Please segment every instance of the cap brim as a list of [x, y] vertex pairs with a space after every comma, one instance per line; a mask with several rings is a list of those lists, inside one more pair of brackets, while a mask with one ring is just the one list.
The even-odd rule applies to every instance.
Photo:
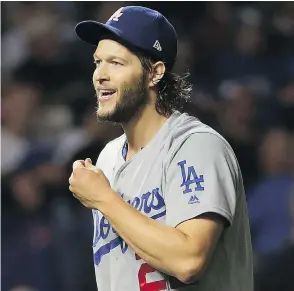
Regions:
[[90, 20], [86, 20], [88, 21], [83, 21], [77, 24], [75, 28], [75, 31], [79, 38], [84, 41], [95, 46], [97, 46], [100, 40], [105, 36], [111, 34], [120, 38], [121, 38], [122, 32], [116, 28], [110, 27], [102, 23]]

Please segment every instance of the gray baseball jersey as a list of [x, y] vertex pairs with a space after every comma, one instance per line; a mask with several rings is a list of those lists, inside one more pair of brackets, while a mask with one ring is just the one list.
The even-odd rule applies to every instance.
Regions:
[[93, 248], [96, 279], [99, 291], [158, 291], [162, 290], [201, 291], [253, 291], [253, 275], [251, 242], [245, 197], [241, 173], [235, 156], [230, 146], [222, 136], [208, 126], [202, 123], [197, 119], [186, 114], [175, 112], [166, 122], [146, 147], [126, 162], [122, 153], [127, 137], [123, 135], [107, 144], [99, 156], [96, 164], [104, 173], [109, 180], [112, 188], [127, 202], [143, 214], [162, 223], [174, 227], [187, 220], [208, 212], [214, 212], [224, 217], [229, 222], [222, 234], [207, 270], [197, 283], [186, 285], [173, 278], [155, 270], [136, 255], [132, 249], [120, 238], [104, 216], [97, 210], [93, 210], [94, 228]]

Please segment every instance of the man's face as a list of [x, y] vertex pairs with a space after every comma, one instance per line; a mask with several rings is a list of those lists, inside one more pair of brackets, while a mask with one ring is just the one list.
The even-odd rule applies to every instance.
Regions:
[[98, 106], [97, 113], [98, 120], [120, 123], [127, 123], [131, 121], [148, 102], [147, 78], [143, 72], [143, 69], [139, 58], [125, 47], [116, 41], [108, 39], [100, 40], [94, 55], [94, 60], [96, 64], [96, 68], [93, 75], [93, 82], [97, 97], [97, 102]]

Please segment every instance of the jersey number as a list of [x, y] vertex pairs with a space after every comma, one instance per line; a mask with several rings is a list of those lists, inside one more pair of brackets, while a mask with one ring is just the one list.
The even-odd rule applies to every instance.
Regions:
[[[150, 273], [155, 272], [157, 271], [146, 263], [143, 263], [140, 268], [138, 274], [138, 278], [140, 287], [140, 291], [159, 291], [166, 290], [167, 288], [166, 282], [167, 281], [163, 280], [152, 282], [147, 282], [146, 277], [147, 274]], [[136, 253], [136, 260], [140, 260], [141, 259]]]
[[[140, 268], [138, 273], [138, 277], [140, 286], [140, 291], [158, 291], [167, 290], [167, 285], [165, 280], [163, 280], [152, 282], [147, 282], [146, 277], [148, 273], [156, 272], [157, 271], [146, 263], [143, 263]], [[193, 285], [194, 286], [199, 284], [199, 281], [196, 281], [189, 284], [185, 284], [180, 281], [174, 277], [170, 276], [168, 277], [170, 289], [176, 289], [181, 288], [188, 285], [192, 286]], [[141, 260], [141, 258], [136, 254], [135, 253], [136, 260]]]

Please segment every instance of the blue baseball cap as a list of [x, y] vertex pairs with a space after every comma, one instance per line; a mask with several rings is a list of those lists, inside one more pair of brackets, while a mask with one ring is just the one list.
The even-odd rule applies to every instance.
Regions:
[[114, 13], [105, 24], [91, 20], [83, 21], [77, 24], [75, 28], [75, 31], [79, 38], [86, 42], [96, 46], [98, 45], [99, 41], [110, 34], [114, 36], [119, 40], [126, 44], [128, 44], [148, 54], [157, 61], [163, 61], [170, 70], [171, 70], [175, 62], [177, 54], [177, 35], [175, 30], [171, 23], [161, 14], [157, 11], [147, 8], [139, 6], [127, 6], [121, 8]]

